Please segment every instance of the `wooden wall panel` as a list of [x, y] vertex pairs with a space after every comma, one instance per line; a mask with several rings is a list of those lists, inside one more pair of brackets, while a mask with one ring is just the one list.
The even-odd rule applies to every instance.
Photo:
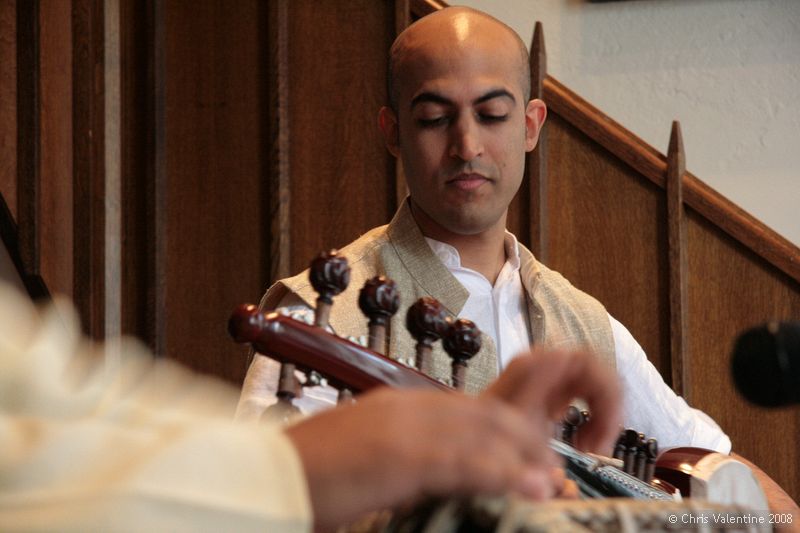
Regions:
[[660, 189], [640, 176], [567, 123], [553, 112], [548, 119], [548, 192], [547, 206], [549, 230], [548, 241], [548, 266], [560, 272], [576, 286], [600, 300], [612, 315], [631, 331], [662, 375], [669, 376], [669, 326], [666, 215], [666, 204]]
[[265, 20], [261, 1], [234, 3], [206, 0], [199, 3], [165, 2], [163, 14], [164, 34], [164, 172], [163, 199], [156, 198], [156, 209], [163, 205], [164, 256], [156, 252], [156, 261], [163, 263], [164, 280], [155, 280], [167, 305], [162, 340], [165, 354], [199, 370], [239, 381], [246, 365], [241, 350], [226, 336], [226, 321], [235, 304], [256, 299], [263, 290], [265, 268], [260, 249], [265, 238], [261, 220], [265, 144], [261, 105], [265, 67], [261, 46]]
[[[371, 227], [387, 222], [395, 208], [392, 158], [385, 150], [376, 125], [377, 110], [385, 99], [385, 55], [393, 36], [395, 11], [392, 3], [242, 2], [232, 4], [211, 0], [189, 5], [178, 2], [152, 0], [142, 12], [131, 2], [123, 2], [122, 54], [123, 284], [123, 329], [143, 337], [157, 352], [204, 371], [239, 382], [246, 371], [240, 349], [226, 337], [225, 322], [234, 304], [258, 299], [276, 271], [300, 271], [319, 250], [343, 245]], [[308, 38], [309, 33], [337, 35], [321, 47], [318, 40]]]
[[15, 0], [0, 0], [0, 193], [4, 198], [13, 217], [16, 218], [17, 212], [16, 202], [17, 176], [17, 62], [16, 29], [17, 17], [16, 4]]
[[68, 1], [56, 2], [42, 2], [40, 6], [40, 38], [39, 42], [40, 64], [40, 89], [41, 93], [39, 123], [40, 127], [40, 189], [37, 226], [41, 261], [41, 274], [52, 293], [74, 297], [73, 284], [73, 144], [72, 25], [72, 3]]
[[[319, 251], [344, 245], [368, 229], [388, 222], [395, 209], [394, 159], [386, 151], [377, 127], [377, 111], [386, 101], [385, 81], [388, 49], [394, 38], [394, 3], [363, 0], [356, 2], [321, 2], [306, 0], [289, 3], [289, 81], [291, 148], [290, 156], [291, 200], [291, 272], [302, 271]], [[309, 38], [310, 33], [318, 38]]]
[[695, 385], [692, 395], [693, 404], [713, 417], [731, 437], [733, 449], [761, 467], [795, 498], [800, 496], [800, 422], [800, 407], [777, 410], [768, 410], [751, 406], [734, 390], [730, 370], [730, 355], [736, 336], [745, 329], [773, 319], [796, 320], [800, 317], [800, 284], [743, 247], [694, 211], [688, 210], [688, 252], [689, 338], [691, 358], [688, 362]]

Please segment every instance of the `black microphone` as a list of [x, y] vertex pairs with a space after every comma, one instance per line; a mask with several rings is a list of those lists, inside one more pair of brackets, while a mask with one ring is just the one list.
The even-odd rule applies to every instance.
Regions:
[[777, 407], [800, 403], [800, 322], [772, 322], [747, 330], [739, 336], [734, 347], [731, 366], [735, 385], [739, 392], [749, 401], [762, 407]]

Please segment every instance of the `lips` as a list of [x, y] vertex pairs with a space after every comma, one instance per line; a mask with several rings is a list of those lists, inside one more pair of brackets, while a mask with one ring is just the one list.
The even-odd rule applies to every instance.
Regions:
[[474, 173], [462, 173], [452, 179], [447, 181], [447, 185], [452, 186], [463, 191], [472, 191], [478, 188], [482, 185], [489, 182], [490, 180], [482, 175]]

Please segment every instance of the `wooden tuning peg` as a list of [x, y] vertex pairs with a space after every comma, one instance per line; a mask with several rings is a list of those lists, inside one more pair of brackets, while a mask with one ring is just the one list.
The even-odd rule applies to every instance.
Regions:
[[638, 479], [644, 480], [646, 475], [647, 451], [647, 444], [645, 440], [645, 435], [640, 432], [637, 444], [637, 449], [634, 474]]
[[590, 420], [591, 416], [589, 411], [585, 409], [581, 411], [577, 406], [570, 405], [562, 421], [562, 425], [563, 431], [562, 436], [562, 440], [570, 445], [575, 446], [576, 436], [579, 428], [585, 424]]
[[294, 398], [296, 397], [301, 386], [295, 374], [295, 365], [291, 364], [281, 364], [280, 373], [277, 393], [276, 391], [277, 402], [266, 409], [261, 418], [284, 425], [289, 423], [301, 416], [301, 411], [293, 403]]
[[[309, 277], [312, 285], [318, 294], [315, 316], [315, 325], [323, 328], [327, 326], [332, 304], [332, 297], [342, 292], [349, 285], [350, 270], [345, 258], [339, 255], [335, 249], [329, 252], [323, 252], [311, 262]], [[283, 422], [288, 422], [300, 414], [299, 410], [292, 402], [301, 389], [301, 385], [295, 375], [296, 365], [289, 363], [281, 363], [280, 374], [277, 394], [278, 402], [265, 411], [264, 417]]]
[[574, 446], [574, 439], [575, 433], [582, 420], [582, 416], [580, 410], [571, 404], [568, 408], [562, 421], [562, 433], [561, 440], [566, 443]]
[[360, 292], [358, 301], [360, 309], [370, 319], [368, 324], [369, 330], [368, 345], [371, 350], [381, 353], [385, 353], [386, 325], [399, 308], [400, 300], [398, 289], [394, 281], [383, 276], [376, 276], [367, 281]]
[[626, 444], [625, 446], [626, 437], [625, 430], [622, 430], [620, 433], [615, 445], [613, 453], [613, 458], [624, 461], [625, 454], [626, 450]]
[[[295, 366], [290, 364], [281, 364], [279, 381], [276, 394], [277, 402], [271, 406], [263, 413], [262, 417], [281, 424], [285, 424], [290, 422], [301, 414], [300, 410], [291, 402], [297, 396], [300, 389], [300, 384], [295, 374]], [[232, 314], [228, 323], [228, 331], [237, 343], [253, 343], [258, 339], [260, 332], [264, 325], [265, 314], [252, 304], [245, 304], [237, 307]]]
[[[320, 253], [311, 263], [309, 269], [309, 281], [318, 294], [315, 308], [314, 323], [316, 327], [327, 328], [329, 321], [330, 313], [333, 303], [332, 298], [345, 290], [349, 284], [350, 278], [350, 270], [347, 260], [336, 250]], [[345, 404], [354, 402], [352, 392], [346, 389], [339, 390], [338, 404]]]
[[639, 439], [639, 433], [632, 429], [626, 429], [624, 433], [625, 445], [624, 466], [623, 468], [625, 472], [633, 475], [635, 470], [635, 459], [637, 451]]
[[477, 326], [470, 320], [461, 318], [451, 322], [443, 339], [443, 347], [452, 360], [452, 386], [459, 390], [463, 390], [466, 383], [466, 370], [468, 362], [481, 349], [481, 333]]
[[353, 393], [348, 389], [344, 388], [339, 391], [337, 401], [337, 405], [349, 405], [355, 403], [355, 399]]
[[430, 374], [432, 344], [446, 333], [448, 326], [445, 312], [438, 301], [430, 297], [423, 297], [409, 307], [406, 317], [406, 326], [411, 335], [417, 341], [415, 365], [417, 369]]
[[341, 256], [337, 250], [320, 253], [311, 263], [309, 274], [310, 283], [318, 294], [315, 313], [315, 325], [323, 328], [327, 327], [333, 302], [332, 298], [346, 289], [350, 280], [350, 269], [345, 257]]
[[647, 440], [645, 445], [646, 461], [645, 471], [643, 480], [649, 484], [653, 479], [656, 465], [656, 460], [658, 456], [658, 448], [657, 439], [651, 438]]

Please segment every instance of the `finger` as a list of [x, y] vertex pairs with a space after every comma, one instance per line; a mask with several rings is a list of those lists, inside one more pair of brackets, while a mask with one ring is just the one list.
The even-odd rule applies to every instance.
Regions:
[[566, 481], [566, 476], [565, 472], [563, 468], [555, 467], [550, 467], [549, 473], [554, 491], [554, 496], [559, 496], [563, 491], [565, 487]]
[[574, 480], [570, 479], [565, 479], [565, 483], [563, 488], [561, 492], [556, 497], [564, 499], [580, 499], [580, 490], [578, 484]]
[[572, 371], [571, 382], [574, 387], [574, 396], [579, 397], [586, 401], [592, 414], [589, 420], [578, 433], [579, 445], [584, 449], [595, 450], [602, 453], [609, 454], [616, 440], [622, 420], [622, 395], [618, 379], [615, 373], [595, 358], [585, 354], [571, 365]]
[[539, 390], [543, 397], [542, 401], [553, 419], [559, 420], [565, 409], [574, 397], [582, 398], [589, 406], [592, 416], [579, 433], [579, 444], [582, 448], [609, 453], [617, 436], [622, 414], [620, 387], [616, 375], [596, 358], [585, 353], [573, 352], [552, 355], [547, 366], [554, 372]]
[[572, 399], [576, 397], [584, 398], [592, 409], [593, 418], [582, 430], [582, 443], [592, 449], [603, 451], [610, 450], [621, 416], [621, 397], [616, 377], [595, 358], [579, 352], [544, 352], [536, 350], [533, 354], [516, 358], [496, 382], [486, 391], [486, 395], [498, 397], [533, 415], [544, 413], [551, 419], [557, 419]]
[[551, 477], [555, 491], [554, 497], [564, 499], [577, 499], [579, 496], [579, 489], [577, 484], [571, 479], [567, 478], [566, 472], [564, 468], [552, 468], [550, 472]]
[[553, 479], [547, 470], [537, 466], [533, 466], [525, 469], [520, 477], [516, 486], [516, 492], [526, 498], [536, 501], [541, 501], [554, 497], [557, 491], [553, 484]]

